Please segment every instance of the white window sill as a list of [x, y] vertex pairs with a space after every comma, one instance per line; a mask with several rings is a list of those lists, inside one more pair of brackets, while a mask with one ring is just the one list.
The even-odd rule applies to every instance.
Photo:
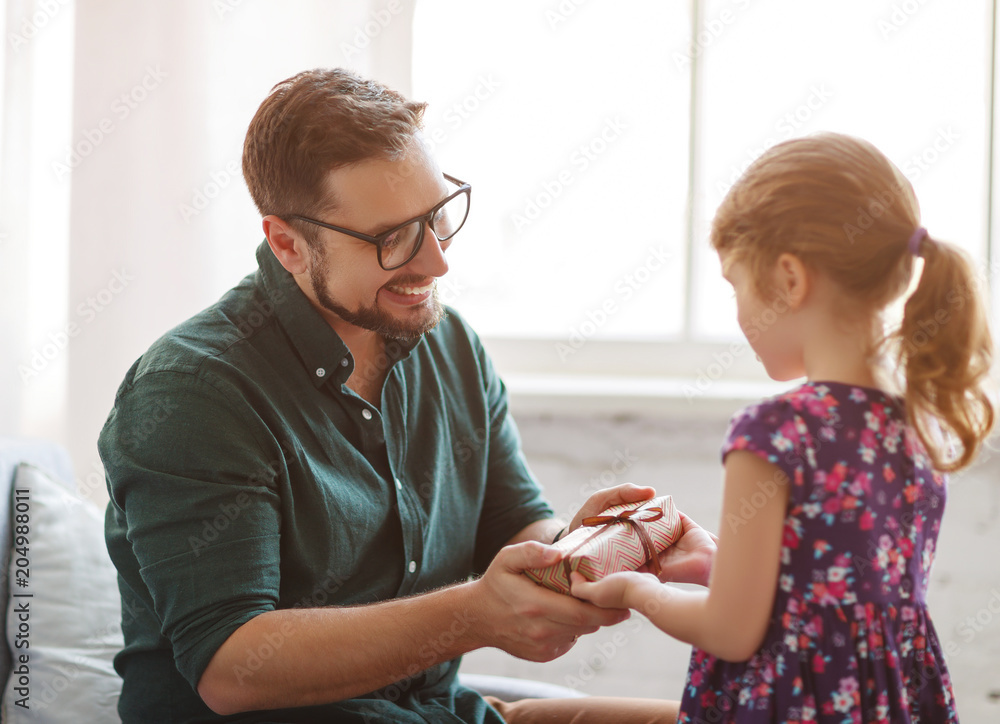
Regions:
[[645, 415], [694, 419], [727, 419], [744, 405], [790, 388], [794, 383], [777, 383], [768, 379], [746, 342], [719, 343], [592, 340], [567, 356], [559, 340], [492, 338], [485, 343], [507, 387], [515, 414], [568, 413], [614, 415]]
[[577, 414], [634, 415], [699, 419], [727, 419], [743, 406], [789, 388], [788, 384], [718, 379], [707, 384], [692, 378], [655, 378], [592, 376], [566, 376], [515, 374], [504, 376], [514, 414]]

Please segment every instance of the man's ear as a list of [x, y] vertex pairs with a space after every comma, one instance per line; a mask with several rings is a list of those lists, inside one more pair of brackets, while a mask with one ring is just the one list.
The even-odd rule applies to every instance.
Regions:
[[810, 285], [810, 279], [808, 270], [799, 257], [787, 252], [781, 254], [778, 258], [775, 266], [774, 279], [774, 285], [779, 295], [792, 310], [799, 308], [808, 296]]
[[287, 271], [294, 275], [301, 274], [309, 270], [310, 258], [310, 249], [303, 236], [281, 218], [275, 215], [269, 215], [262, 218], [262, 226], [270, 248], [277, 259]]

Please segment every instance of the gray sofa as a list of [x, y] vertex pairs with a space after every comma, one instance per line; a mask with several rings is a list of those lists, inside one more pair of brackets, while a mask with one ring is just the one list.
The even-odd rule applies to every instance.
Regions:
[[[8, 570], [12, 544], [11, 489], [17, 467], [22, 463], [28, 463], [49, 472], [53, 479], [65, 485], [68, 491], [72, 489], [73, 473], [69, 454], [62, 448], [45, 441], [20, 438], [0, 437], [0, 560], [4, 563], [0, 577], [4, 594], [8, 591]], [[0, 681], [7, 681], [11, 668], [11, 649], [4, 645], [0, 660]], [[0, 598], [0, 620], [7, 622], [8, 596], [3, 594]]]

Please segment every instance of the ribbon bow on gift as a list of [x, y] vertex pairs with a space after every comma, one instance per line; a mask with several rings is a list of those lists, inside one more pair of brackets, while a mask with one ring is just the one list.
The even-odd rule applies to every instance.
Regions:
[[573, 549], [564, 553], [564, 564], [567, 581], [569, 580], [571, 571], [570, 564], [570, 555], [613, 526], [620, 523], [630, 525], [636, 532], [643, 546], [652, 571], [659, 577], [661, 573], [661, 568], [655, 547], [648, 533], [642, 524], [657, 521], [663, 517], [664, 513], [661, 507], [651, 507], [626, 510], [616, 515], [600, 515], [587, 517], [581, 521], [581, 525], [585, 527], [603, 526]]

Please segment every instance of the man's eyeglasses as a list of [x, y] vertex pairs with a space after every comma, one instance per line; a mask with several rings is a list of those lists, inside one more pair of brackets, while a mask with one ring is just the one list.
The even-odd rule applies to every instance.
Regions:
[[299, 215], [291, 215], [287, 218], [300, 220], [342, 233], [376, 245], [379, 264], [386, 271], [394, 270], [405, 265], [416, 256], [420, 249], [428, 226], [440, 242], [451, 239], [463, 226], [469, 214], [471, 195], [471, 185], [444, 173], [446, 180], [459, 186], [457, 190], [439, 203], [427, 213], [404, 222], [393, 228], [374, 236], [358, 232]]

